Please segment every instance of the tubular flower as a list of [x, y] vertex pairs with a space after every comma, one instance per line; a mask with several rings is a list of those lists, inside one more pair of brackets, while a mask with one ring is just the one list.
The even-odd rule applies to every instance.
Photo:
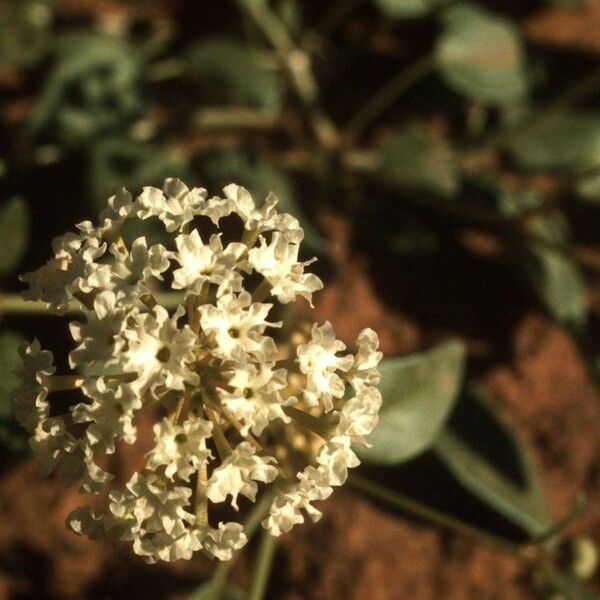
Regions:
[[[304, 233], [293, 216], [276, 212], [277, 199], [272, 195], [258, 208], [247, 190], [231, 183], [222, 196], [209, 197], [203, 188], [190, 189], [179, 180], [169, 179], [161, 190], [147, 186], [136, 199], [124, 189], [111, 197], [97, 224], [86, 221], [53, 242], [54, 257], [38, 270], [21, 277], [29, 286], [25, 298], [46, 302], [49, 310], [61, 314], [74, 309], [81, 315], [68, 326], [74, 343], [68, 359], [72, 374], [57, 374], [52, 354], [36, 340], [20, 349], [22, 387], [15, 397], [17, 418], [31, 435], [30, 444], [45, 473], [55, 472], [66, 486], [79, 481], [83, 492], [107, 495], [105, 511], [79, 507], [67, 518], [70, 529], [93, 538], [127, 542], [148, 562], [189, 559], [196, 550], [226, 561], [247, 542], [241, 523], [218, 519], [218, 504], [242, 510], [268, 487], [278, 490], [262, 525], [276, 537], [308, 517], [315, 521], [322, 515], [312, 503], [327, 498], [359, 462], [351, 444], [362, 443], [376, 425], [381, 401], [377, 366], [381, 358], [376, 332], [365, 328], [358, 337], [354, 354], [336, 337], [331, 324], [304, 324], [298, 316], [284, 328], [278, 317], [292, 314], [281, 307], [301, 296], [311, 303], [313, 293], [323, 287], [320, 279], [304, 270], [312, 261], [298, 262], [298, 252]], [[101, 455], [127, 452], [126, 445], [135, 445], [141, 414], [154, 418], [154, 445], [145, 456], [145, 463], [122, 487], [97, 462]], [[121, 235], [127, 220], [159, 219], [172, 243], [150, 245], [143, 236], [127, 244]], [[228, 226], [236, 220], [241, 239], [227, 239]]]

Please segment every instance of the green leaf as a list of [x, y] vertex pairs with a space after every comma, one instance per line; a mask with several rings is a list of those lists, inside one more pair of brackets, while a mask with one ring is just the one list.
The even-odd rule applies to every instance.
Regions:
[[12, 197], [4, 206], [0, 208], [0, 276], [9, 273], [18, 266], [24, 255], [27, 249], [29, 238], [29, 234], [30, 218], [28, 206], [22, 198], [18, 197]]
[[[587, 311], [585, 281], [579, 267], [561, 248], [568, 246], [570, 233], [568, 220], [561, 213], [550, 216], [539, 216], [527, 219], [527, 229], [541, 241], [534, 240], [526, 243], [514, 253], [514, 262], [525, 275], [549, 313], [556, 319], [566, 324], [580, 327], [585, 323]], [[500, 214], [512, 217], [526, 211], [535, 209], [543, 205], [544, 197], [532, 190], [501, 192], [497, 195], [497, 204]]]
[[472, 493], [533, 536], [541, 534], [548, 530], [552, 525], [534, 466], [528, 454], [511, 428], [499, 418], [482, 390], [475, 387], [464, 398], [471, 403], [463, 407], [458, 419], [453, 419], [451, 423], [437, 438], [434, 445], [435, 452], [458, 481]]
[[582, 581], [572, 576], [546, 565], [543, 569], [543, 573], [547, 586], [551, 589], [548, 591], [561, 594], [564, 600], [599, 600], [597, 595], [587, 588]]
[[446, 140], [432, 134], [423, 127], [417, 126], [411, 126], [406, 131], [398, 133], [385, 141], [381, 148], [381, 162], [380, 167], [382, 176], [390, 182], [411, 188], [429, 191], [448, 197], [456, 195], [459, 190], [459, 169], [451, 148]]
[[52, 16], [51, 2], [46, 0], [0, 0], [0, 66], [13, 65], [28, 67], [35, 65], [42, 57], [49, 47], [51, 35]]
[[[515, 131], [507, 148], [521, 166], [532, 169], [561, 169], [568, 170], [581, 168], [600, 163], [600, 113], [557, 111], [539, 118], [539, 123], [528, 126], [526, 122], [519, 130]], [[529, 118], [535, 120], [537, 115], [533, 112]]]
[[217, 596], [213, 596], [212, 583], [207, 583], [200, 586], [190, 595], [188, 600], [245, 600], [247, 596], [245, 592], [236, 587], [228, 586], [221, 591]]
[[263, 64], [249, 48], [233, 40], [225, 38], [218, 38], [195, 44], [188, 49], [188, 57], [191, 64], [191, 73], [206, 85], [202, 87], [205, 95], [219, 103], [224, 101], [253, 106], [268, 110], [278, 111], [281, 103], [281, 80], [278, 73], [267, 65]]
[[380, 365], [381, 381], [379, 388], [384, 396], [378, 425], [368, 439], [373, 448], [356, 447], [355, 452], [366, 462], [382, 465], [393, 465], [407, 460], [422, 452], [432, 445], [442, 429], [450, 413], [461, 387], [465, 368], [465, 349], [460, 341], [448, 341], [427, 352], [406, 357], [384, 359]]
[[392, 18], [413, 18], [425, 16], [434, 8], [441, 4], [446, 0], [373, 0], [378, 9], [386, 16]]
[[43, 91], [30, 118], [29, 127], [32, 133], [51, 140], [73, 145], [83, 143], [100, 134], [119, 129], [133, 120], [142, 110], [144, 103], [140, 88], [141, 68], [141, 55], [136, 54], [132, 48], [119, 39], [85, 32], [77, 32], [64, 35], [58, 39], [55, 47], [56, 63], [50, 72]]
[[13, 413], [13, 394], [20, 384], [20, 379], [15, 375], [14, 371], [21, 367], [21, 360], [18, 351], [18, 347], [25, 340], [19, 333], [9, 330], [5, 330], [0, 333], [0, 420], [4, 420], [10, 417]]
[[435, 48], [435, 54], [442, 76], [449, 86], [458, 92], [483, 103], [495, 106], [503, 106], [518, 102], [524, 98], [528, 87], [524, 62], [524, 53], [521, 39], [518, 29], [508, 20], [493, 14], [478, 6], [465, 3], [455, 5], [447, 9], [443, 14], [444, 29]]
[[585, 281], [577, 264], [568, 256], [561, 252], [546, 247], [540, 244], [532, 244], [529, 248], [529, 254], [525, 261], [524, 266], [527, 274], [538, 295], [552, 316], [560, 321], [580, 328], [586, 321], [587, 310]]

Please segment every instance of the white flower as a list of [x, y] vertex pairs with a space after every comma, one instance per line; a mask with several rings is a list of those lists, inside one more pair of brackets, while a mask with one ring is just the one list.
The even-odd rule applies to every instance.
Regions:
[[88, 398], [92, 398], [92, 403], [80, 403], [74, 406], [71, 410], [75, 423], [89, 423], [85, 433], [91, 447], [109, 453], [115, 452], [115, 439], [122, 439], [129, 444], [133, 444], [136, 440], [136, 428], [133, 423], [135, 412], [142, 407], [142, 402], [137, 393], [130, 384], [120, 384], [116, 381], [108, 382], [103, 377], [89, 379], [82, 385], [82, 390]]
[[290, 530], [293, 526], [304, 522], [304, 511], [314, 523], [321, 518], [322, 513], [313, 506], [312, 501], [323, 500], [330, 496], [333, 490], [327, 479], [327, 475], [324, 469], [308, 466], [298, 476], [299, 482], [289, 491], [275, 498], [270, 508], [269, 516], [263, 521], [263, 525], [272, 535], [278, 536]]
[[251, 194], [244, 187], [234, 184], [230, 184], [223, 189], [225, 196], [229, 200], [232, 211], [242, 219], [245, 229], [251, 231], [256, 235], [264, 231], [273, 230], [284, 233], [287, 240], [294, 243], [300, 243], [304, 237], [304, 233], [297, 219], [291, 215], [283, 213], [279, 213], [274, 209], [279, 200], [270, 192], [261, 208], [257, 208]]
[[350, 449], [350, 439], [339, 437], [335, 440], [330, 441], [321, 448], [317, 457], [318, 464], [325, 468], [327, 475], [327, 483], [332, 486], [341, 486], [346, 481], [348, 474], [348, 468], [353, 468], [359, 465], [360, 461], [354, 452]]
[[156, 444], [153, 450], [148, 455], [147, 467], [153, 471], [162, 466], [166, 477], [173, 480], [174, 474], [188, 482], [193, 473], [197, 472], [201, 465], [206, 463], [207, 459], [212, 457], [212, 453], [206, 447], [206, 439], [211, 436], [212, 428], [212, 423], [199, 418], [194, 420], [188, 420], [182, 425], [174, 425], [166, 418], [154, 426], [155, 440]]
[[[167, 179], [162, 189], [148, 187], [134, 200], [125, 189], [112, 196], [97, 222], [83, 221], [75, 231], [54, 239], [49, 263], [21, 278], [30, 285], [25, 297], [44, 300], [55, 313], [74, 306], [84, 314], [68, 328], [74, 343], [68, 364], [76, 373], [56, 374], [51, 352], [42, 351], [37, 341], [21, 347], [23, 387], [16, 394], [16, 416], [30, 434], [30, 447], [45, 473], [54, 472], [66, 486], [79, 480], [82, 492], [102, 493], [113, 476], [96, 463], [103, 455], [122, 454], [137, 438], [136, 421], [139, 415], [155, 416], [154, 443], [143, 465], [122, 488], [112, 483], [106, 512], [79, 508], [68, 517], [71, 530], [95, 538], [127, 543], [148, 563], [189, 559], [198, 551], [226, 561], [248, 541], [240, 523], [219, 521], [214, 506], [228, 501], [236, 511], [240, 494], [254, 502], [261, 488], [277, 487], [278, 492], [262, 525], [277, 536], [309, 517], [316, 522], [322, 514], [313, 504], [326, 498], [347, 479], [349, 469], [359, 465], [351, 444], [362, 443], [376, 425], [382, 397], [377, 390], [379, 353], [377, 335], [367, 328], [358, 336], [356, 355], [344, 354], [346, 346], [336, 338], [331, 324], [313, 325], [310, 339], [298, 346], [307, 328], [298, 315], [282, 329], [285, 338], [276, 343], [272, 332], [284, 323], [273, 321], [273, 314], [289, 315], [280, 307], [301, 295], [311, 303], [313, 292], [323, 287], [320, 279], [304, 270], [311, 263], [297, 260], [303, 232], [294, 216], [278, 213], [273, 194], [258, 208], [248, 191], [234, 183], [224, 189], [225, 198], [209, 197], [203, 188], [189, 188], [179, 180]], [[142, 236], [127, 244], [121, 235], [129, 220], [159, 219], [172, 240], [150, 246]], [[218, 228], [221, 219], [232, 214], [244, 224], [240, 238], [225, 244], [220, 230], [203, 241], [197, 227]], [[81, 394], [81, 401], [58, 397], [64, 392]], [[159, 300], [177, 297], [168, 311]], [[272, 304], [261, 301], [270, 295]]]
[[171, 266], [166, 249], [160, 243], [147, 248], [146, 238], [142, 237], [135, 240], [132, 244], [131, 249], [127, 252], [122, 251], [119, 247], [113, 244], [109, 249], [114, 258], [112, 270], [112, 279], [111, 283], [112, 289], [122, 292], [125, 297], [134, 298], [151, 293], [148, 283], [152, 278], [163, 280], [162, 274]]
[[82, 444], [71, 434], [67, 430], [63, 419], [59, 417], [50, 417], [38, 425], [34, 434], [30, 439], [30, 447], [43, 472], [47, 474], [56, 470], [63, 485], [70, 485], [78, 480], [82, 481], [81, 489], [86, 492], [95, 493], [100, 493], [112, 476], [101, 469], [93, 461], [93, 455], [90, 449]]
[[208, 334], [213, 334], [215, 339], [215, 355], [225, 358], [233, 358], [237, 350], [265, 359], [273, 355], [275, 351], [275, 344], [272, 338], [262, 335], [267, 326], [274, 327], [279, 327], [282, 323], [274, 323], [266, 320], [272, 304], [253, 303], [251, 296], [248, 292], [243, 292], [238, 295], [228, 294], [218, 299], [216, 305], [206, 304], [199, 307], [201, 328]]
[[269, 365], [262, 365], [259, 369], [255, 364], [247, 363], [235, 368], [231, 377], [228, 381], [229, 386], [234, 387], [233, 391], [223, 393], [222, 402], [228, 411], [234, 415], [242, 423], [241, 434], [245, 435], [251, 430], [254, 435], [260, 436], [271, 421], [279, 419], [286, 423], [290, 423], [290, 418], [283, 412], [283, 406], [294, 404], [298, 400], [294, 397], [288, 398], [284, 401], [278, 391], [287, 386], [287, 373], [285, 369], [273, 370]]
[[223, 461], [221, 465], [214, 470], [207, 484], [207, 496], [211, 501], [216, 503], [224, 501], [229, 494], [232, 498], [231, 504], [238, 511], [237, 496], [241, 494], [254, 501], [258, 488], [256, 481], [268, 483], [274, 480], [277, 475], [277, 469], [271, 464], [277, 462], [275, 458], [268, 456], [264, 457], [256, 455], [254, 447], [248, 442], [241, 442], [233, 451], [230, 456]]
[[354, 361], [350, 355], [340, 357], [336, 354], [346, 348], [344, 343], [336, 339], [332, 326], [328, 321], [323, 326], [313, 325], [311, 335], [311, 340], [306, 344], [298, 346], [297, 352], [300, 369], [307, 377], [307, 382], [304, 391], [304, 400], [309, 406], [313, 406], [321, 402], [324, 406], [326, 412], [332, 410], [333, 406], [332, 398], [341, 398], [345, 393], [345, 384], [336, 371], [348, 372]]
[[134, 315], [135, 326], [124, 331], [124, 335], [128, 341], [128, 348], [122, 354], [122, 367], [124, 371], [136, 373], [136, 384], [142, 388], [152, 390], [161, 384], [170, 389], [183, 390], [185, 383], [198, 384], [200, 378], [188, 366], [194, 359], [194, 348], [197, 342], [197, 337], [187, 324], [178, 328], [177, 320], [183, 313], [178, 311], [171, 319], [166, 310], [160, 306], [155, 306], [152, 313]]
[[197, 534], [206, 553], [224, 561], [231, 560], [234, 551], [239, 549], [244, 546], [247, 541], [246, 535], [244, 534], [242, 524], [231, 522], [224, 523], [220, 522], [217, 529], [206, 527], [198, 529]]
[[323, 288], [322, 281], [312, 273], [304, 273], [305, 266], [311, 264], [315, 259], [304, 262], [298, 262], [299, 244], [290, 243], [282, 233], [275, 232], [270, 243], [266, 243], [265, 237], [259, 236], [260, 246], [249, 251], [249, 264], [265, 278], [271, 286], [271, 292], [281, 303], [288, 303], [294, 300], [297, 295], [304, 297], [312, 306], [312, 293]]
[[220, 234], [211, 235], [208, 245], [203, 243], [197, 230], [193, 230], [191, 234], [180, 234], [175, 240], [178, 252], [174, 256], [182, 267], [173, 271], [173, 289], [187, 289], [188, 293], [200, 294], [203, 286], [213, 283], [219, 286], [218, 291], [219, 296], [226, 291], [240, 291], [242, 283], [241, 275], [233, 268], [247, 248], [244, 244], [234, 242], [223, 248]]
[[382, 399], [381, 394], [377, 388], [369, 386], [363, 386], [358, 391], [355, 397], [349, 399], [343, 406], [339, 412], [339, 421], [335, 430], [335, 436], [348, 436], [352, 441], [368, 445], [364, 437], [372, 432], [378, 423], [378, 414], [382, 404]]
[[378, 351], [379, 341], [377, 333], [369, 328], [365, 328], [359, 334], [357, 338], [358, 351], [354, 358], [354, 364], [348, 375], [348, 377], [354, 388], [358, 390], [362, 385], [378, 385], [380, 377], [377, 367], [382, 358], [382, 353]]
[[190, 189], [178, 179], [166, 179], [162, 191], [152, 187], [146, 187], [135, 202], [137, 216], [143, 219], [153, 216], [158, 217], [164, 224], [168, 232], [178, 231], [193, 220], [195, 216], [201, 215], [209, 217], [216, 225], [219, 220], [231, 212], [230, 204], [219, 198], [212, 198], [208, 201], [206, 190], [202, 188], [196, 188]]
[[125, 344], [125, 339], [120, 336], [126, 327], [126, 321], [132, 309], [118, 306], [116, 295], [110, 291], [105, 291], [98, 294], [94, 299], [93, 310], [86, 313], [86, 323], [80, 323], [76, 321], [70, 323], [70, 331], [74, 341], [79, 343], [78, 347], [69, 354], [69, 363], [71, 367], [80, 366], [93, 367], [99, 363], [107, 362], [115, 355], [121, 352]]
[[41, 422], [49, 416], [49, 405], [47, 401], [48, 388], [52, 375], [56, 370], [53, 364], [53, 356], [51, 352], [41, 349], [40, 342], [36, 339], [30, 344], [22, 343], [19, 348], [19, 353], [23, 363], [23, 369], [18, 374], [22, 382], [22, 386], [17, 393], [15, 400], [15, 416], [17, 420], [29, 433], [33, 433]]

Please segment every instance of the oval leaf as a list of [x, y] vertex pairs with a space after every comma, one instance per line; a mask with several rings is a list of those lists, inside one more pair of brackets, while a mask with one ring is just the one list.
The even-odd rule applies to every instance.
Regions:
[[459, 170], [452, 150], [447, 142], [442, 138], [435, 136], [423, 127], [413, 126], [407, 130], [397, 134], [386, 140], [381, 148], [381, 174], [387, 180], [410, 188], [426, 190], [445, 196], [453, 196], [458, 192], [459, 184]]
[[193, 45], [188, 51], [192, 75], [206, 82], [205, 91], [207, 95], [215, 95], [217, 101], [229, 100], [233, 102], [270, 110], [279, 110], [281, 98], [281, 83], [278, 73], [263, 66], [249, 49], [235, 41], [224, 38], [219, 38]]
[[512, 136], [507, 148], [520, 165], [532, 169], [575, 169], [597, 164], [600, 159], [600, 113], [557, 111], [538, 118], [536, 113], [530, 114], [530, 121], [538, 119], [538, 124], [523, 127]]
[[461, 388], [465, 364], [465, 349], [460, 341], [448, 341], [427, 352], [407, 357], [386, 359], [380, 365], [381, 377], [380, 389], [384, 398], [379, 424], [369, 438], [372, 448], [355, 448], [356, 453], [367, 462], [384, 465], [392, 465], [408, 460], [428, 448], [434, 442], [445, 423]]
[[30, 220], [28, 206], [22, 198], [18, 197], [12, 197], [4, 206], [0, 208], [0, 275], [4, 275], [11, 272], [17, 267], [24, 255], [27, 248], [29, 235], [29, 224]]
[[[501, 420], [493, 409], [483, 390], [474, 387], [463, 399], [472, 403], [459, 412], [456, 420], [453, 416], [452, 424], [439, 435], [434, 446], [434, 451], [458, 481], [474, 495], [533, 536], [541, 535], [550, 529], [552, 523], [535, 469], [527, 451], [522, 445], [512, 429]], [[466, 439], [474, 427], [478, 436], [475, 441]], [[510, 457], [517, 464], [507, 467], [507, 461]]]
[[530, 280], [538, 295], [551, 315], [560, 321], [578, 328], [585, 324], [587, 312], [586, 290], [584, 278], [577, 264], [568, 256], [558, 251], [536, 244], [532, 244], [529, 250], [529, 257], [525, 264], [525, 268]]
[[478, 7], [468, 4], [459, 4], [448, 9], [444, 15], [445, 28], [435, 49], [435, 55], [443, 78], [455, 91], [489, 105], [507, 105], [523, 99], [527, 90], [527, 81], [525, 76], [523, 48], [519, 32], [511, 22]]

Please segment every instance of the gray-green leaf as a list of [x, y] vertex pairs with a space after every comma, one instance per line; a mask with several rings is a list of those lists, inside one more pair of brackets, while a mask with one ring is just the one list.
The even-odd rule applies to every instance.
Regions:
[[459, 169], [450, 145], [442, 138], [432, 134], [423, 127], [415, 125], [389, 138], [381, 145], [381, 175], [388, 181], [411, 188], [425, 190], [449, 197], [456, 195], [459, 189]]
[[519, 31], [511, 22], [480, 7], [465, 3], [450, 7], [443, 15], [444, 30], [439, 39], [434, 52], [443, 78], [457, 92], [489, 105], [502, 106], [517, 102], [525, 97], [528, 87], [524, 62], [524, 51]]
[[581, 168], [600, 163], [600, 113], [557, 111], [538, 118], [535, 112], [528, 117], [535, 122], [528, 127], [526, 120], [521, 128], [514, 133], [507, 147], [515, 159], [524, 167], [534, 169], [572, 169]]
[[281, 80], [277, 72], [260, 62], [248, 47], [226, 38], [218, 38], [193, 45], [188, 51], [188, 57], [191, 64], [191, 73], [205, 83], [204, 92], [209, 97], [213, 97], [218, 101], [228, 100], [232, 102], [277, 111], [281, 102]]
[[487, 418], [493, 420], [496, 433], [488, 432], [488, 443], [493, 447], [499, 445], [496, 439], [500, 434], [507, 440], [518, 463], [521, 481], [517, 482], [500, 470], [483, 454], [483, 450], [462, 438], [452, 426], [445, 429], [438, 437], [434, 446], [435, 452], [458, 481], [472, 493], [533, 536], [544, 533], [552, 526], [545, 500], [540, 487], [536, 471], [526, 450], [521, 444], [512, 429], [500, 420], [481, 391], [470, 396], [477, 402], [476, 406], [483, 410]]
[[379, 424], [367, 440], [373, 445], [369, 448], [359, 447], [355, 449], [358, 455], [367, 462], [383, 465], [394, 465], [407, 460], [424, 451], [433, 444], [448, 418], [462, 385], [465, 363], [465, 347], [460, 341], [448, 341], [427, 352], [406, 357], [385, 359], [380, 365], [381, 377], [380, 388], [383, 398]]
[[18, 266], [24, 255], [28, 245], [30, 217], [28, 206], [22, 198], [18, 197], [12, 197], [4, 206], [0, 208], [0, 275], [4, 275], [10, 272]]
[[570, 257], [559, 251], [537, 244], [532, 244], [529, 249], [529, 255], [525, 262], [525, 269], [538, 295], [552, 315], [559, 321], [579, 327], [585, 323], [587, 311], [585, 282], [582, 274], [578, 266]]

